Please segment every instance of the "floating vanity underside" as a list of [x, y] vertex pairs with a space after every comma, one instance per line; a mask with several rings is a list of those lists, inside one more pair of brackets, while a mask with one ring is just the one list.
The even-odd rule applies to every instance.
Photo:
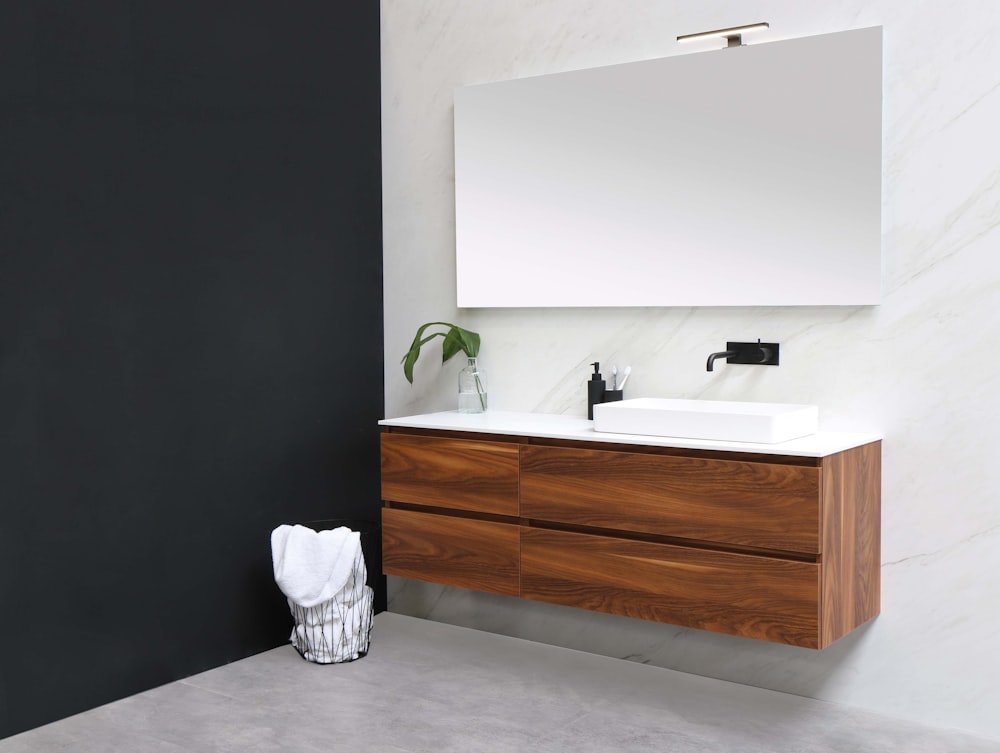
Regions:
[[876, 435], [826, 434], [773, 446], [596, 434], [589, 421], [572, 417], [489, 413], [478, 416], [445, 413], [382, 421], [383, 570], [387, 574], [816, 649], [825, 647], [879, 613], [880, 493], [881, 442]]

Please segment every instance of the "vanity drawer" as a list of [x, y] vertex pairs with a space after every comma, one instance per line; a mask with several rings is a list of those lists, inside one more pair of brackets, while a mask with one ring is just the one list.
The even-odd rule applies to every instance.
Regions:
[[514, 596], [519, 594], [519, 533], [516, 525], [390, 508], [382, 508], [383, 573], [482, 591]]
[[386, 433], [381, 435], [381, 460], [382, 500], [395, 501], [512, 516], [518, 515], [518, 448], [517, 444]]
[[814, 554], [820, 553], [820, 468], [799, 465], [558, 447], [521, 445], [520, 514], [524, 518], [569, 524], [647, 533], [733, 545]]
[[810, 648], [819, 648], [819, 564], [535, 528], [521, 528], [521, 594], [523, 598]]

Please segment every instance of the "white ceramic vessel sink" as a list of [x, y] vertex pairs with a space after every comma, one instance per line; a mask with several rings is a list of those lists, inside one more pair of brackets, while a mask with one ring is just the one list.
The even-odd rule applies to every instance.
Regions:
[[750, 442], [773, 444], [815, 434], [818, 429], [818, 406], [775, 403], [646, 398], [594, 405], [594, 431], [603, 432], [728, 441]]

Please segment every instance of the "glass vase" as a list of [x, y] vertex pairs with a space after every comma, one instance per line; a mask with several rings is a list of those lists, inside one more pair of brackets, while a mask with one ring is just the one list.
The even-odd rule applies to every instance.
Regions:
[[486, 372], [478, 366], [477, 358], [469, 357], [467, 365], [459, 373], [459, 391], [458, 412], [472, 414], [485, 412], [487, 408], [487, 379]]

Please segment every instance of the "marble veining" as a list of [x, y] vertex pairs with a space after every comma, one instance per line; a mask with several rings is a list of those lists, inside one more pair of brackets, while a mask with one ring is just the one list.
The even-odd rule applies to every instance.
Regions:
[[[818, 653], [533, 604], [391, 579], [393, 610], [747, 683], [1000, 737], [1000, 650], [1000, 506], [995, 501], [1000, 482], [1000, 354], [993, 345], [1000, 341], [1000, 168], [995, 157], [1000, 105], [1000, 5], [990, 0], [914, 4], [888, 0], [771, 0], [755, 6], [752, 19], [770, 22], [769, 40], [879, 25], [883, 26], [883, 286], [880, 306], [860, 307], [456, 310], [455, 302], [452, 98], [456, 86], [697, 51], [674, 43], [677, 34], [747, 22], [745, 5], [735, 0], [700, 2], [629, 0], [382, 0], [384, 246], [386, 417], [454, 410], [458, 364], [427, 357], [418, 363], [413, 387], [405, 382], [398, 363], [419, 323], [440, 319], [455, 321], [482, 333], [481, 361], [490, 373], [490, 403], [498, 410], [584, 416], [589, 361], [634, 367], [626, 397], [675, 397], [817, 404], [823, 431], [857, 431], [883, 435], [882, 615], [864, 628]], [[721, 367], [707, 375], [704, 359], [728, 340], [754, 340], [781, 342], [780, 368]]]

